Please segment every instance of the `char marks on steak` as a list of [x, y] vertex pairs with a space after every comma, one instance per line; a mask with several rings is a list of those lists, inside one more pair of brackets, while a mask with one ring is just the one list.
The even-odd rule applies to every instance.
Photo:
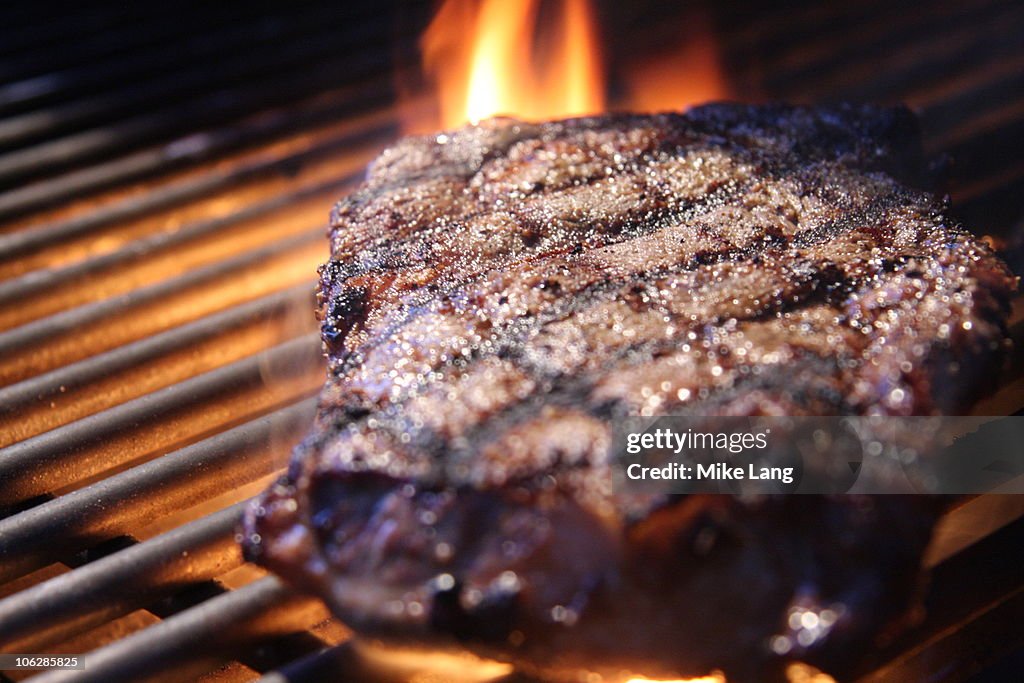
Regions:
[[[548, 675], [588, 669], [679, 676], [724, 669], [733, 681], [771, 679], [793, 657], [835, 668], [864, 652], [908, 607], [938, 506], [928, 497], [642, 498], [610, 487], [610, 421], [622, 416], [679, 412], [714, 415], [932, 414], [964, 410], [999, 361], [1013, 276], [988, 247], [963, 230], [920, 185], [924, 176], [915, 119], [904, 109], [710, 105], [682, 114], [596, 117], [537, 124], [502, 118], [435, 136], [404, 139], [376, 159], [362, 188], [338, 204], [332, 216], [331, 261], [320, 270], [319, 311], [330, 368], [313, 432], [296, 450], [288, 473], [251, 508], [245, 520], [246, 555], [323, 598], [348, 625], [369, 636], [436, 646], [455, 643]], [[830, 610], [835, 622], [812, 638], [791, 630], [787, 620], [793, 609]]]

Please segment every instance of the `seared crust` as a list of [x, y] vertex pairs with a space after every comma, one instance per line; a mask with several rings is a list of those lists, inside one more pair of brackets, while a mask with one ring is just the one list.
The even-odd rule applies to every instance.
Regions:
[[[550, 673], [585, 667], [685, 676], [723, 667], [737, 678], [763, 678], [792, 656], [834, 665], [869, 644], [906, 606], [937, 507], [928, 500], [854, 498], [741, 501], [710, 496], [642, 501], [609, 488], [609, 420], [619, 416], [685, 412], [697, 415], [935, 414], [960, 412], [976, 397], [1000, 359], [1014, 277], [993, 252], [950, 219], [943, 204], [917, 187], [924, 177], [913, 116], [903, 109], [711, 105], [680, 114], [600, 117], [539, 124], [500, 119], [435, 136], [405, 139], [379, 156], [361, 189], [338, 204], [332, 215], [332, 260], [322, 268], [318, 310], [331, 368], [312, 435], [296, 450], [288, 475], [249, 510], [246, 554], [323, 597], [348, 624], [371, 634], [431, 643], [451, 640]], [[842, 606], [840, 622], [815, 641], [777, 652], [793, 605]]]

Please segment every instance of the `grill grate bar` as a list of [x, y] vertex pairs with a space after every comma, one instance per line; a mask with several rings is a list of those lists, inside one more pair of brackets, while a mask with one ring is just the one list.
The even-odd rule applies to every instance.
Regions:
[[0, 282], [0, 304], [20, 302], [34, 295], [51, 293], [54, 287], [72, 286], [96, 274], [124, 267], [152, 258], [157, 255], [210, 236], [295, 203], [332, 191], [340, 191], [359, 179], [353, 172], [301, 187], [293, 192], [281, 194], [264, 201], [253, 203], [227, 216], [193, 222], [183, 229], [160, 233], [132, 241], [119, 249], [65, 266], [32, 272]]
[[[153, 32], [164, 35], [162, 40], [149, 40], [132, 54], [116, 54], [106, 59], [74, 64], [56, 71], [39, 73], [20, 80], [7, 79], [0, 87], [0, 114], [36, 105], [30, 112], [7, 117], [0, 125], [0, 141], [7, 144], [13, 131], [20, 128], [26, 136], [33, 126], [37, 132], [56, 131], [57, 125], [116, 117], [138, 108], [139, 104], [154, 103], [159, 91], [157, 82], [178, 68], [192, 70], [212, 59], [222, 59], [255, 49], [263, 49], [279, 41], [290, 41], [325, 30], [331, 31], [340, 22], [365, 21], [365, 17], [354, 17], [352, 10], [335, 6], [316, 8], [306, 13], [278, 17], [278, 21], [238, 21], [238, 16], [214, 12], [202, 31], [180, 34], [181, 29], [169, 21], [165, 30]], [[46, 108], [40, 106], [55, 100], [59, 103]], [[123, 98], [124, 107], [118, 107], [118, 97]], [[150, 84], [139, 87], [138, 82]]]
[[859, 24], [856, 31], [850, 31], [840, 24], [833, 27], [835, 35], [824, 34], [819, 38], [804, 39], [794, 42], [791, 48], [781, 53], [778, 59], [769, 59], [761, 65], [766, 73], [773, 74], [773, 82], [783, 83], [788, 77], [809, 79], [812, 83], [828, 82], [830, 87], [846, 81], [835, 74], [867, 57], [892, 53], [895, 44], [904, 50], [934, 41], [938, 33], [937, 28], [948, 24], [962, 25], [958, 20], [970, 19], [975, 22], [1003, 13], [1014, 5], [1013, 0], [985, 0], [981, 3], [967, 4], [957, 0], [944, 0], [924, 5], [908, 5], [901, 12], [892, 14], [879, 13]]
[[[898, 13], [890, 14], [878, 12], [861, 17], [856, 31], [850, 31], [843, 24], [831, 22], [821, 30], [793, 42], [787, 48], [767, 57], [760, 66], [769, 74], [804, 76], [819, 75], [846, 64], [868, 51], [890, 49], [896, 41], [902, 43], [934, 34], [935, 26], [954, 18], [977, 17], [979, 6], [967, 6], [959, 0], [940, 0], [925, 4], [908, 5]], [[992, 5], [1004, 4], [1009, 0], [982, 0], [989, 5], [983, 11], [990, 11]]]
[[[121, 375], [142, 370], [173, 354], [189, 352], [184, 362], [192, 376], [203, 372], [204, 350], [216, 362], [232, 356], [206, 348], [218, 342], [230, 348], [230, 354], [242, 353], [255, 342], [257, 350], [264, 350], [268, 341], [278, 341], [289, 332], [286, 324], [293, 307], [310, 308], [313, 285], [311, 281], [202, 318], [195, 321], [88, 358], [0, 389], [0, 446], [12, 443], [11, 438], [22, 438], [84, 416], [75, 410], [74, 397], [80, 389], [89, 395], [88, 407], [98, 405], [95, 395], [108, 381], [123, 382]], [[125, 387], [120, 391], [110, 390], [111, 400], [123, 401], [126, 397], [158, 389], [151, 380], [139, 386]], [[56, 410], [45, 411], [39, 427], [32, 424], [32, 411], [48, 404]], [[254, 328], [263, 333], [254, 335], [254, 342], [247, 342], [243, 333]]]
[[117, 618], [191, 585], [212, 579], [241, 564], [242, 558], [234, 536], [235, 526], [246, 503], [242, 502], [43, 582], [0, 601], [0, 640], [8, 652], [35, 652], [110, 620]]
[[931, 31], [909, 36], [897, 43], [885, 42], [866, 52], [856, 52], [856, 59], [836, 60], [831, 65], [815, 62], [800, 64], [797, 68], [775, 73], [766, 80], [772, 90], [804, 98], [820, 96], [839, 89], [844, 97], [859, 87], [869, 87], [873, 93], [889, 90], [895, 82], [905, 86], [922, 84], [924, 74], [938, 81], [962, 63], [964, 52], [971, 50], [977, 53], [989, 48], [1004, 48], [1007, 44], [1003, 36], [1012, 36], [1019, 25], [1021, 14], [1019, 6], [1012, 1], [1002, 0], [975, 17], [973, 22], [960, 24], [957, 29], [946, 32]]
[[[913, 101], [913, 91], [927, 88], [936, 89], [942, 86], [950, 77], [973, 65], [983, 65], [989, 69], [1017, 56], [1018, 50], [1006, 40], [1022, 29], [1024, 15], [1015, 12], [992, 24], [990, 35], [991, 42], [980, 41], [965, 31], [966, 41], [956, 44], [934, 43], [927, 46], [934, 54], [930, 61], [917, 61], [912, 50], [903, 52], [903, 66], [893, 65], [884, 74], [872, 73], [868, 67], [851, 77], [844, 87], [843, 97], [855, 100], [881, 100], [898, 101], [902, 99]], [[970, 106], [961, 106], [961, 114], [978, 108], [979, 102], [969, 102]], [[872, 60], [877, 69], [882, 60], [877, 58]], [[972, 58], [965, 59], [964, 52], [973, 52]]]
[[[196, 97], [172, 109], [145, 114], [102, 128], [96, 128], [39, 143], [32, 146], [9, 152], [0, 157], [0, 182], [24, 181], [71, 167], [76, 167], [110, 153], [115, 149], [119, 152], [130, 150], [142, 143], [161, 138], [167, 139], [183, 130], [193, 130], [197, 127], [278, 103], [285, 99], [295, 98], [315, 87], [329, 87], [338, 77], [334, 75], [342, 66], [352, 77], [366, 77], [390, 65], [389, 56], [364, 52], [354, 56], [344, 56], [320, 60], [316, 70], [305, 69], [297, 73], [282, 73], [255, 87], [251, 84], [221, 89], [215, 97]], [[320, 55], [313, 48], [325, 54], [334, 44], [334, 37], [329, 34], [320, 40], [306, 45], [310, 60]], [[301, 62], [293, 66], [299, 70]]]
[[[237, 285], [244, 281], [243, 273], [250, 269], [256, 269], [274, 259], [304, 254], [313, 249], [318, 255], [323, 249], [323, 229], [317, 229], [272, 244], [268, 246], [208, 265], [158, 283], [104, 299], [92, 292], [67, 292], [71, 304], [85, 303], [80, 300], [92, 298], [97, 300], [67, 310], [33, 311], [7, 310], [6, 326], [18, 325], [13, 329], [0, 334], [0, 357], [35, 342], [44, 343], [49, 334], [65, 332], [85, 323], [95, 323], [109, 316], [121, 319], [132, 310], [138, 311], [177, 295], [214, 286], [221, 280]], [[221, 305], [206, 311], [220, 310], [228, 305], [245, 301], [304, 280], [313, 270], [309, 270], [299, 280], [290, 280], [281, 272], [279, 282], [263, 282], [261, 287], [253, 286], [251, 290], [239, 292]], [[204, 309], [198, 304], [187, 318], [169, 321], [161, 329], [191, 320], [204, 314]], [[110, 335], [102, 337], [110, 344], [105, 348], [124, 342], [125, 338], [110, 330]], [[62, 301], [48, 304], [51, 309], [60, 309]], [[85, 339], [76, 344], [84, 352]], [[209, 301], [204, 303], [209, 306], [220, 302]], [[149, 329], [148, 334], [156, 333], [158, 329]], [[154, 324], [159, 321], [139, 321]], [[91, 348], [93, 354], [99, 349]]]
[[[1024, 103], [1016, 100], [1003, 103], [996, 103], [990, 108], [970, 118], [947, 130], [937, 138], [936, 143], [948, 149], [955, 150], [959, 149], [964, 151], [965, 143], [970, 143], [972, 151], [976, 152], [979, 141], [994, 132], [1000, 132], [1009, 127], [1021, 124], [1024, 120]], [[1018, 157], [1014, 154], [1012, 161], [1017, 161]]]
[[[1000, 130], [1024, 120], [1024, 105], [1013, 97], [1014, 92], [1024, 92], [1024, 71], [1011, 77], [965, 93], [963, 100], [964, 104], [970, 101], [983, 103], [985, 107], [971, 113], [970, 117], [949, 115], [950, 121], [932, 141], [936, 147], [947, 149], [964, 149], [964, 143], [974, 143], [982, 136], [995, 130]], [[935, 118], [947, 112], [930, 109], [928, 123], [934, 123]]]
[[[947, 107], [953, 103], [958, 103], [962, 106], [970, 102], [971, 98], [966, 93], [980, 89], [987, 89], [992, 83], [999, 82], [1019, 75], [1024, 66], [1024, 55], [1014, 54], [1009, 59], [987, 61], [966, 64], [958, 73], [950, 74], [942, 82], [933, 84], [922, 84], [907, 93], [907, 101], [915, 106], [924, 108], [930, 112]], [[955, 118], [956, 111], [950, 111], [949, 115]], [[1020, 91], [1011, 89], [1011, 93]]]
[[35, 683], [57, 683], [65, 681], [106, 683], [111, 680], [132, 680], [137, 679], [179, 681], [191, 674], [206, 671], [228, 660], [233, 655], [249, 649], [256, 643], [271, 637], [301, 632], [327, 619], [329, 615], [320, 602], [294, 593], [274, 577], [267, 577], [231, 592], [216, 597], [89, 654], [89, 667], [83, 671], [53, 671], [44, 673], [34, 679]]
[[[263, 137], [286, 131], [290, 125], [317, 118], [349, 116], [341, 131], [328, 134], [326, 138], [293, 153], [247, 161], [227, 170], [213, 168], [195, 178], [189, 178], [78, 217], [0, 236], [0, 258], [15, 258], [40, 248], [119, 221], [131, 220], [147, 213], [204, 197], [268, 175], [288, 173], [303, 163], [337, 153], [359, 142], [392, 136], [397, 128], [392, 110], [378, 111], [359, 116], [354, 105], [378, 103], [385, 93], [383, 86], [371, 84], [365, 91], [339, 90], [329, 97], [328, 103], [302, 110], [292, 118], [285, 109], [248, 124], [191, 135], [160, 147], [0, 194], [0, 219], [17, 215], [112, 185], [120, 185], [187, 162], [194, 163], [239, 146], [253, 144]], [[341, 109], [332, 108], [332, 103], [341, 105]]]
[[[1024, 525], [1018, 523], [1004, 527], [935, 567], [931, 579], [933, 587], [925, 604], [929, 617], [926, 627], [911, 632], [877, 652], [865, 664], [873, 670], [859, 679], [859, 683], [881, 683], [888, 681], [964, 680], [985, 663], [998, 658], [1000, 650], [1019, 645], [1019, 639], [1007, 638], [1005, 634], [1019, 628], [1021, 610], [1024, 605], [1024, 589], [1020, 584], [1019, 550], [1024, 540]], [[984, 580], [979, 580], [978, 570], [984, 567]]]
[[[64, 96], [82, 91], [85, 84], [96, 86], [105, 84], [89, 80], [106, 67], [114, 77], [131, 75], [131, 65], [124, 63], [130, 60], [141, 66], [150, 65], [156, 70], [160, 65], [159, 59], [150, 58], [149, 53], [170, 45], [181, 45], [187, 50], [194, 44], [201, 45], [206, 35], [171, 21], [143, 28], [129, 25], [115, 27], [94, 38], [84, 35], [72, 50], [38, 53], [42, 45], [8, 57], [0, 67], [0, 114], [15, 115], [36, 105], [62, 100]], [[257, 30], [261, 24], [233, 21], [229, 13], [215, 11], [210, 14], [208, 29], [212, 32], [226, 30], [226, 24], [250, 31]], [[262, 31], [266, 34], [271, 27], [264, 25]], [[115, 80], [114, 87], [123, 85]]]
[[[157, 448], [161, 437], [179, 440], [230, 421], [225, 414], [237, 419], [260, 408], [266, 409], [313, 392], [321, 382], [323, 365], [317, 336], [312, 334], [286, 342], [263, 353], [251, 356], [12, 445], [0, 452], [0, 480], [3, 484], [0, 506], [11, 506], [68, 486], [120, 465], [132, 462]], [[266, 388], [265, 373], [281, 368], [275, 387]], [[126, 433], [139, 435], [123, 444], [121, 436]], [[148, 427], [155, 430], [155, 435], [143, 435]]]
[[271, 473], [288, 443], [276, 443], [276, 436], [297, 433], [313, 416], [316, 400], [308, 399], [57, 498], [0, 521], [0, 581], [11, 580], [103, 540], [131, 533], [159, 515], [186, 508]]
[[[1007, 144], [1007, 140], [1024, 140], [1024, 115], [989, 129], [980, 126], [969, 138], [947, 149], [954, 160], [956, 177], [964, 181], [977, 181], [998, 175], [1011, 179], [1014, 167], [1019, 164], [1024, 146], [1020, 145]], [[1017, 217], [1021, 218], [1019, 200], [1016, 204], [1006, 208], [1017, 211]], [[990, 220], [982, 216], [982, 225], [990, 225]], [[1014, 227], [1012, 223], [1006, 226], [1009, 230]]]

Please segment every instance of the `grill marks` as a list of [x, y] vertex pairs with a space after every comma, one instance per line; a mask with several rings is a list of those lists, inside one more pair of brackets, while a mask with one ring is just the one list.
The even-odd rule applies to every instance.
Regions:
[[[429, 138], [405, 139], [374, 162], [364, 188], [335, 208], [331, 236], [333, 260], [321, 269], [319, 312], [331, 368], [313, 433], [295, 453], [288, 476], [269, 491], [247, 517], [247, 555], [320, 593], [356, 629], [428, 640], [453, 636], [492, 654], [537, 667], [661, 665], [676, 678], [724, 666], [760, 667], [784, 605], [746, 618], [730, 603], [714, 613], [740, 620], [751, 637], [720, 653], [694, 629], [683, 606], [707, 603], [706, 578], [734, 588], [763, 573], [771, 551], [739, 533], [724, 553], [686, 568], [691, 580], [660, 589], [677, 607], [652, 599], [649, 575], [635, 565], [640, 556], [665, 576], [677, 576], [678, 556], [652, 557], [632, 546], [626, 527], [673, 505], [609, 490], [610, 418], [681, 411], [693, 414], [809, 414], [918, 413], [961, 408], [997, 358], [1013, 277], [989, 251], [947, 220], [931, 196], [898, 184], [921, 177], [911, 123], [904, 113], [873, 109], [709, 106], [681, 116], [609, 117], [531, 125], [502, 119]], [[780, 507], [771, 521], [739, 500], [712, 505], [688, 504], [765, 526], [761, 537], [800, 546], [791, 563], [769, 561], [779, 595], [815, 584], [831, 571]], [[876, 572], [869, 547], [860, 548], [867, 576], [901, 574], [907, 597], [927, 535], [905, 539], [884, 572]], [[846, 606], [879, 625], [905, 606], [864, 596]], [[667, 532], [690, 539], [707, 515], [668, 515]], [[686, 634], [693, 651], [684, 652], [652, 633]], [[860, 515], [836, 502], [837, 519]]]
[[[599, 120], [557, 123], [545, 130], [508, 121], [444, 136], [445, 144], [405, 141], [375, 164], [365, 189], [335, 211], [335, 247], [355, 254], [370, 225], [382, 234], [363, 253], [325, 268], [321, 294], [325, 337], [335, 376], [322, 404], [372, 414], [375, 436], [406, 455], [392, 459], [391, 472], [420, 477], [464, 444], [476, 426], [522, 404], [538, 410], [573, 386], [564, 403], [585, 414], [600, 415], [611, 402], [628, 412], [656, 413], [724, 394], [765, 369], [816, 358], [827, 366], [832, 409], [815, 399], [813, 410], [863, 412], [879, 406], [880, 392], [898, 390], [908, 401], [890, 406], [902, 412], [927, 411], [934, 407], [929, 391], [910, 392], [903, 369], [861, 369], [890, 353], [870, 331], [914, 323], [887, 306], [847, 305], [888, 289], [907, 294], [899, 268], [915, 258], [929, 264], [959, 245], [930, 196], [895, 185], [886, 174], [862, 171], [861, 164], [896, 167], [900, 164], [879, 155], [885, 136], [869, 144], [849, 131], [882, 131], [878, 120], [829, 111], [817, 119], [803, 110], [785, 111], [795, 129], [778, 135], [779, 123], [769, 118], [734, 121], [735, 111], [724, 108], [721, 122], [695, 111], [690, 127], [658, 130], [647, 119], [626, 119], [637, 128], [598, 128]], [[955, 251], [943, 266], [931, 268], [931, 295], [949, 297], [965, 286], [972, 256]], [[772, 396], [758, 396], [775, 411], [810, 412], [783, 382]], [[904, 147], [907, 122], [894, 115], [893, 132]], [[393, 186], [395, 169], [411, 174], [408, 186]], [[998, 315], [999, 302], [991, 301], [981, 316]], [[349, 429], [356, 439], [367, 428], [356, 424]], [[911, 311], [924, 291], [911, 292]], [[740, 404], [757, 411], [757, 402], [747, 398]], [[906, 368], [908, 354], [899, 352], [899, 367]], [[342, 437], [334, 449], [350, 448]], [[471, 449], [486, 446], [473, 437]]]
[[[573, 340], [596, 339], [603, 348], [629, 347], [638, 327], [658, 328], [654, 336], [673, 339], [676, 331], [716, 324], [731, 319], [742, 321], [798, 309], [825, 299], [839, 298], [877, 273], [871, 268], [848, 274], [834, 262], [851, 254], [846, 244], [839, 249], [820, 248], [809, 257], [788, 252], [785, 231], [794, 232], [792, 224], [777, 229], [778, 238], [743, 244], [741, 230], [725, 238], [735, 215], [721, 211], [696, 232], [686, 222], [629, 242], [619, 242], [581, 254], [541, 254], [511, 270], [478, 276], [438, 294], [428, 291], [390, 317], [384, 331], [361, 345], [353, 368], [343, 370], [357, 393], [368, 382], [372, 389], [406, 389], [395, 394], [373, 394], [373, 402], [399, 402], [433, 382], [447, 382], [469, 371], [467, 367], [493, 353], [530, 363], [548, 377], [572, 372], [574, 368], [552, 356], [587, 355], [585, 346], [574, 350]], [[813, 225], [793, 234], [792, 242], [811, 247], [865, 215], [869, 207], [837, 221], [830, 216], [826, 226]], [[417, 380], [404, 387], [379, 381], [392, 369]], [[864, 262], [880, 247], [877, 238], [861, 249]], [[410, 350], [418, 352], [415, 365], [410, 358]], [[760, 199], [747, 194], [748, 203]]]

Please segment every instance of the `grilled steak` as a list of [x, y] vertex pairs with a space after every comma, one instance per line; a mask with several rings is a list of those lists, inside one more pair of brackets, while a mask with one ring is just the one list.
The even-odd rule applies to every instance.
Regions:
[[363, 635], [436, 647], [454, 643], [548, 676], [588, 670], [682, 676], [724, 669], [732, 681], [772, 680], [792, 658], [837, 668], [858, 657], [908, 610], [919, 575], [919, 563], [940, 506], [930, 497], [646, 497], [610, 488], [609, 425], [616, 417], [677, 412], [712, 415], [953, 414], [969, 404], [999, 360], [1013, 276], [988, 248], [957, 225], [920, 185], [924, 175], [914, 117], [903, 109], [712, 105], [681, 114], [598, 117], [534, 124], [504, 118], [429, 137], [405, 139], [379, 156], [362, 188], [338, 204], [332, 216], [331, 261], [320, 269], [319, 313], [330, 368], [314, 429], [295, 452], [288, 474], [251, 508], [245, 520], [246, 555], [325, 599], [337, 615]]

